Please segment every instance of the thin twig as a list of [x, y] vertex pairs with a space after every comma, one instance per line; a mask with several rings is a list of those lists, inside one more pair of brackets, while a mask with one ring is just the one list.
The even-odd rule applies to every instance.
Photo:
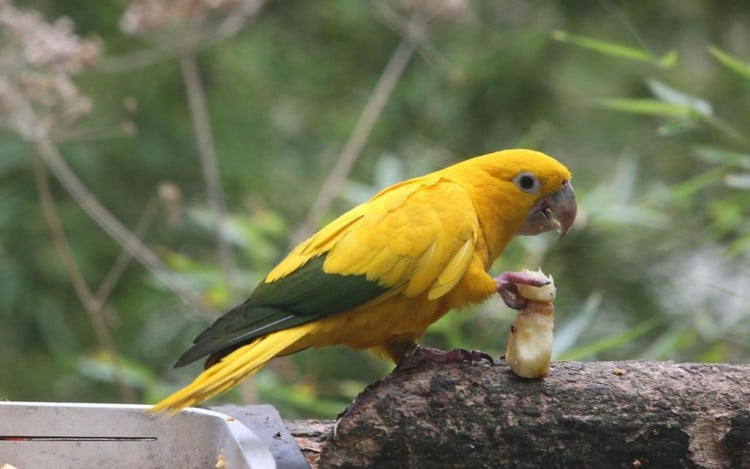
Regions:
[[85, 128], [65, 129], [61, 131], [54, 130], [52, 138], [57, 144], [69, 142], [74, 142], [78, 143], [99, 141], [132, 136], [137, 131], [134, 124], [129, 121], [123, 121], [113, 128], [108, 122], [106, 128]]
[[95, 71], [101, 73], [117, 73], [140, 68], [173, 59], [187, 44], [189, 49], [194, 53], [217, 44], [239, 33], [247, 24], [250, 18], [254, 18], [264, 2], [247, 3], [243, 10], [231, 14], [214, 28], [203, 31], [198, 28], [190, 27], [185, 37], [161, 38], [157, 48], [140, 50], [116, 57], [106, 57], [98, 61], [95, 65]]
[[738, 130], [724, 120], [717, 116], [711, 115], [706, 116], [702, 116], [701, 120], [711, 127], [722, 133], [729, 139], [742, 146], [745, 150], [750, 149], [750, 142], [744, 133]]
[[[122, 276], [133, 257], [129, 250], [123, 249], [97, 290], [95, 296], [100, 303], [105, 303]], [[140, 239], [143, 239], [144, 235], [155, 219], [158, 213], [159, 205], [158, 198], [152, 197], [147, 203], [140, 218], [133, 231], [133, 234]]]
[[614, 2], [610, 0], [599, 0], [599, 2], [605, 10], [621, 23], [630, 34], [639, 44], [642, 47], [650, 54], [655, 57], [656, 55], [653, 50], [653, 49], [640, 33], [638, 32], [633, 23], [623, 9]]
[[[294, 242], [299, 242], [311, 234], [333, 201], [341, 186], [348, 176], [361, 153], [368, 138], [405, 69], [415, 52], [415, 41], [409, 36], [404, 36], [390, 58], [382, 73], [351, 134], [340, 154], [334, 167], [323, 184], [320, 192], [312, 205], [307, 217], [293, 238]], [[417, 20], [413, 17], [413, 27], [417, 26]]]
[[129, 402], [135, 402], [135, 397], [133, 390], [126, 383], [116, 347], [103, 315], [106, 305], [94, 297], [75, 260], [56, 209], [49, 185], [48, 174], [40, 159], [34, 158], [34, 171], [43, 214], [52, 235], [52, 240], [75, 291], [87, 314], [100, 347], [108, 354], [112, 364], [114, 377], [123, 399]]
[[157, 49], [146, 49], [115, 57], [106, 57], [97, 62], [95, 66], [94, 71], [101, 73], [118, 73], [144, 67], [172, 59], [173, 55], [165, 51]]
[[226, 283], [232, 287], [234, 264], [231, 248], [227, 240], [227, 222], [226, 213], [213, 138], [204, 91], [195, 57], [190, 51], [180, 56], [180, 62], [183, 80], [185, 85], [193, 126], [197, 141], [203, 173], [207, 189], [210, 208], [216, 223], [217, 252], [220, 266]]
[[456, 79], [459, 73], [451, 67], [447, 60], [441, 54], [437, 48], [430, 42], [427, 34], [421, 34], [425, 31], [417, 31], [414, 27], [414, 21], [403, 17], [387, 2], [381, 0], [373, 3], [373, 6], [376, 17], [387, 27], [395, 33], [403, 37], [410, 37], [415, 44], [416, 51], [427, 65], [434, 67], [438, 71], [451, 79]]
[[164, 285], [192, 308], [197, 311], [202, 311], [201, 304], [194, 294], [183, 282], [179, 281], [171, 270], [146, 246], [114, 217], [88, 190], [78, 178], [62, 157], [54, 143], [43, 137], [38, 137], [32, 142], [45, 163], [65, 189], [85, 212], [111, 237], [130, 253]]

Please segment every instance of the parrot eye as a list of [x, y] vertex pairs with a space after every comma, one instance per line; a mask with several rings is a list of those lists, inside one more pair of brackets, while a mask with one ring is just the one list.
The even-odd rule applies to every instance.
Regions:
[[531, 173], [526, 172], [522, 172], [517, 175], [513, 178], [513, 181], [518, 188], [525, 192], [530, 193], [537, 193], [540, 187], [540, 183], [538, 179]]

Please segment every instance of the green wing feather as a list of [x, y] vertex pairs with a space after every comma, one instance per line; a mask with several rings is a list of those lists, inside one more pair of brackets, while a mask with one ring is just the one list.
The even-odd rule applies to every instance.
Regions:
[[293, 250], [258, 286], [246, 301], [215, 321], [210, 327], [196, 338], [194, 345], [181, 356], [175, 366], [188, 364], [206, 355], [210, 355], [207, 366], [233, 350], [261, 336], [350, 310], [375, 301], [383, 301], [396, 294], [415, 296], [427, 293], [428, 300], [435, 300], [448, 293], [462, 278], [473, 256], [480, 230], [473, 205], [462, 187], [442, 177], [433, 175], [405, 182], [384, 190], [368, 202], [350, 210]]
[[213, 363], [222, 356], [262, 335], [303, 324], [323, 317], [349, 310], [365, 303], [384, 293], [389, 289], [369, 280], [364, 276], [342, 275], [325, 273], [322, 269], [326, 255], [312, 259], [291, 274], [273, 282], [259, 284], [247, 300], [216, 320], [213, 324], [196, 338], [192, 347], [185, 352], [176, 363], [175, 367], [183, 366], [197, 360], [203, 356], [210, 355], [209, 363]]

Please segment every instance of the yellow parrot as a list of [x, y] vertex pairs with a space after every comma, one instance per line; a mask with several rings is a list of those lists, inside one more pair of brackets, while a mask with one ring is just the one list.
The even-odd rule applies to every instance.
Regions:
[[391, 359], [396, 364], [429, 359], [440, 361], [471, 361], [491, 358], [484, 353], [460, 349], [449, 351], [420, 347], [416, 343], [430, 325], [452, 309], [479, 302], [498, 292], [511, 308], [522, 308], [526, 302], [517, 295], [517, 284], [544, 285], [520, 272], [505, 272], [494, 279], [487, 271], [515, 234], [531, 235], [555, 229], [564, 234], [574, 222], [577, 208], [569, 169], [551, 157], [535, 150], [511, 149], [472, 158], [435, 172], [387, 187], [368, 201], [348, 211], [293, 249], [259, 284], [246, 301], [223, 315], [195, 339], [194, 343], [175, 363], [176, 368], [208, 356], [204, 370], [193, 382], [155, 405], [152, 410], [176, 412], [228, 389], [253, 374], [271, 359], [312, 347], [343, 345], [356, 349], [370, 349]]

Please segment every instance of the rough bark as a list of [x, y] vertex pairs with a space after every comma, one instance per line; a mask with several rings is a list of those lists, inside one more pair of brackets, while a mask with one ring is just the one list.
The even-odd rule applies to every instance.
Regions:
[[312, 469], [316, 469], [319, 465], [320, 455], [327, 441], [333, 430], [335, 423], [334, 421], [308, 420], [291, 420], [285, 422], [287, 427], [306, 460]]
[[[549, 377], [541, 380], [524, 380], [513, 375], [504, 364], [440, 364], [424, 362], [371, 385], [344, 411], [333, 433], [321, 441], [320, 467], [557, 467], [750, 468], [750, 366], [684, 364], [632, 361], [628, 362], [560, 362], [553, 364]], [[295, 437], [305, 432], [297, 425]]]

